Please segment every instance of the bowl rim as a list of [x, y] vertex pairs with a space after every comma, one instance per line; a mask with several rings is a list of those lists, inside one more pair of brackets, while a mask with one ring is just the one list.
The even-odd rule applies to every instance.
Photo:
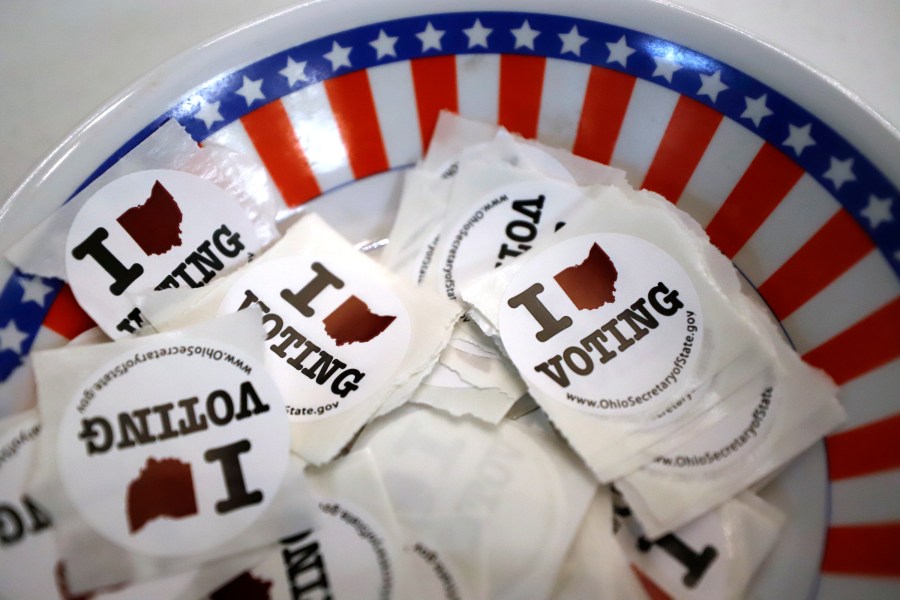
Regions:
[[[179, 54], [147, 73], [84, 120], [37, 166], [0, 209], [0, 251], [54, 209], [79, 186], [128, 143], [148, 134], [165, 120], [167, 112], [223, 76], [269, 56], [307, 42], [368, 24], [431, 14], [485, 12], [486, 0], [397, 0], [385, 8], [359, 7], [359, 0], [311, 0], [248, 22]], [[709, 56], [775, 90], [791, 89], [790, 101], [809, 110], [812, 115], [843, 137], [858, 153], [871, 161], [894, 188], [900, 187], [900, 166], [890, 160], [900, 146], [900, 132], [837, 82], [776, 47], [730, 25], [685, 8], [657, 0], [606, 0], [601, 6], [586, 0], [572, 0], [564, 11], [550, 10], [537, 0], [510, 1], [503, 12], [516, 13], [531, 12], [543, 15], [580, 18], [622, 27], [674, 42]], [[334, 31], [317, 27], [320, 22], [335, 23]], [[360, 8], [349, 16], [346, 7]]]

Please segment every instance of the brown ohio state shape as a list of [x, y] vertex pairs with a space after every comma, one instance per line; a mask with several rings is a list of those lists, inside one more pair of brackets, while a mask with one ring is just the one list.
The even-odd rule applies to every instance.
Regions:
[[150, 457], [138, 477], [129, 484], [127, 492], [127, 512], [130, 533], [134, 534], [151, 521], [162, 517], [181, 518], [194, 515], [198, 512], [191, 468], [190, 464], [171, 458], [157, 459]]
[[166, 253], [174, 247], [181, 245], [181, 226], [183, 215], [172, 194], [157, 180], [153, 185], [149, 198], [142, 204], [128, 209], [118, 217], [117, 221], [129, 235], [139, 246], [146, 255], [160, 255]]
[[611, 259], [598, 244], [594, 243], [591, 247], [588, 256], [583, 262], [565, 269], [554, 276], [555, 281], [579, 310], [590, 310], [599, 308], [605, 304], [615, 302], [615, 284], [618, 277], [618, 273]]
[[353, 295], [344, 302], [323, 320], [326, 332], [335, 342], [339, 346], [352, 343], [364, 343], [370, 341], [386, 330], [397, 317], [386, 315], [380, 315], [373, 313], [365, 302]]

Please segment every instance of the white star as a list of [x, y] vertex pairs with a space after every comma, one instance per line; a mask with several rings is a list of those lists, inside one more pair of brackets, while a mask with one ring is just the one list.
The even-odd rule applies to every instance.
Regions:
[[369, 44], [377, 51], [377, 59], [381, 59], [388, 56], [392, 56], [396, 57], [395, 45], [398, 38], [397, 36], [388, 36], [385, 31], [381, 28], [378, 38]]
[[304, 82], [308, 80], [305, 71], [307, 63], [306, 61], [295, 61], [290, 57], [288, 57], [287, 66], [278, 72], [287, 79], [289, 87], [293, 87], [298, 82]]
[[606, 43], [606, 45], [609, 50], [609, 56], [606, 62], [608, 63], [619, 62], [623, 67], [627, 67], [627, 58], [636, 51], [627, 45], [625, 36], [623, 35], [615, 44], [611, 43]]
[[21, 301], [23, 304], [29, 302], [34, 302], [40, 306], [44, 306], [47, 294], [53, 290], [36, 277], [29, 280], [21, 280], [21, 284], [23, 288], [23, 293]]
[[463, 30], [468, 38], [468, 48], [472, 48], [480, 46], [487, 48], [488, 46], [487, 38], [493, 30], [482, 26], [479, 19], [476, 19], [475, 24], [470, 28]]
[[730, 87], [721, 82], [721, 71], [717, 71], [711, 75], [699, 74], [702, 83], [700, 88], [697, 93], [697, 96], [706, 95], [714, 102], [716, 102], [719, 93], [727, 89]]
[[834, 157], [830, 157], [830, 168], [824, 173], [823, 177], [831, 180], [834, 184], [836, 190], [840, 189], [844, 183], [856, 180], [856, 177], [852, 170], [853, 158], [849, 158], [843, 161], [838, 160]]
[[810, 136], [811, 123], [801, 127], [789, 124], [789, 135], [782, 144], [792, 147], [798, 157], [806, 147], [814, 145], [816, 141]]
[[209, 103], [201, 98], [199, 100], [200, 108], [193, 116], [195, 119], [199, 119], [203, 121], [207, 129], [210, 129], [213, 124], [218, 121], [224, 121], [224, 118], [219, 111], [220, 101]]
[[436, 30], [429, 20], [424, 31], [416, 34], [422, 44], [422, 51], [423, 53], [430, 49], [442, 50], [441, 41], [440, 41], [445, 32], [444, 30]]
[[11, 350], [15, 353], [21, 355], [23, 351], [23, 343], [29, 336], [17, 328], [14, 321], [10, 320], [4, 328], [0, 328], [0, 351], [7, 350]]
[[756, 127], [760, 126], [762, 119], [773, 114], [773, 113], [766, 105], [767, 94], [764, 94], [756, 99], [751, 99], [749, 96], [745, 98], [746, 107], [741, 116], [741, 118], [750, 118]]
[[656, 64], [654, 71], [651, 76], [655, 77], [659, 76], [664, 78], [670, 83], [672, 83], [672, 78], [675, 71], [681, 69], [681, 66], [675, 62], [665, 57], [652, 57]]
[[564, 54], [567, 52], [571, 52], [579, 57], [580, 55], [581, 46], [589, 39], [578, 34], [577, 26], [573, 26], [569, 32], [565, 34], [558, 34], [563, 44], [560, 54]]
[[514, 49], [517, 49], [521, 47], [526, 47], [534, 51], [534, 39], [539, 36], [540, 32], [531, 28], [527, 20], [525, 20], [521, 28], [510, 30], [516, 39]]
[[351, 67], [351, 63], [349, 59], [349, 55], [352, 49], [351, 47], [342, 47], [334, 40], [331, 51], [325, 54], [324, 57], [330, 61], [332, 65], [332, 71], [336, 71], [342, 67]]
[[252, 80], [245, 76], [244, 75], [242, 86], [235, 93], [243, 97], [248, 107], [256, 100], [265, 100], [265, 95], [262, 93], [261, 88], [263, 82], [262, 78], [257, 80]]
[[889, 198], [881, 199], [871, 194], [868, 204], [860, 213], [866, 218], [873, 229], [882, 223], [893, 221], [892, 208], [893, 201]]

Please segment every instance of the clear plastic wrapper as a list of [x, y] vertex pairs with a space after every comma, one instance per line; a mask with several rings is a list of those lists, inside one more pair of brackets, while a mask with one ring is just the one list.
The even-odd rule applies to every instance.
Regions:
[[638, 578], [632, 570], [627, 557], [615, 538], [613, 531], [613, 516], [612, 493], [608, 487], [600, 486], [579, 528], [578, 536], [570, 549], [551, 596], [552, 600], [583, 600], [589, 598], [612, 599], [650, 600]]
[[53, 214], [7, 252], [7, 258], [23, 272], [67, 281], [80, 305], [113, 339], [127, 336], [142, 328], [142, 319], [133, 299], [153, 289], [202, 286], [218, 275], [242, 264], [279, 236], [274, 223], [278, 197], [263, 165], [258, 160], [217, 146], [199, 147], [175, 121], [169, 121]]
[[745, 492], [675, 531], [651, 541], [644, 533], [639, 522], [632, 515], [628, 507], [616, 499], [616, 538], [632, 564], [638, 571], [675, 600], [724, 599], [742, 598], [753, 576], [776, 543], [784, 518], [783, 513], [751, 493]]
[[[459, 396], [459, 406], [454, 406], [453, 395], [448, 392], [447, 402], [442, 407], [457, 415], [468, 414], [494, 424], [502, 417], [525, 392], [527, 388], [508, 359], [496, 347], [475, 325], [466, 320], [461, 320], [456, 326], [449, 343], [441, 355], [438, 366], [451, 371], [470, 389], [488, 391], [492, 393], [480, 396], [484, 399], [484, 405], [473, 410], [466, 408], [466, 401], [463, 396]], [[437, 378], [434, 373], [425, 382], [434, 387], [447, 387], [458, 390], [461, 386], [456, 385], [450, 378]], [[445, 386], [443, 382], [449, 379], [449, 383]], [[471, 398], [478, 397], [470, 393]]]
[[469, 419], [456, 419], [425, 408], [406, 407], [364, 429], [355, 446], [369, 448], [375, 456], [399, 520], [459, 578], [461, 587], [477, 598], [505, 599], [547, 597], [597, 486], [587, 471], [548, 428], [531, 423], [504, 421], [498, 428], [489, 427]]
[[449, 191], [450, 181], [430, 173], [418, 167], [414, 167], [404, 174], [404, 183], [399, 202], [398, 212], [388, 237], [389, 241], [382, 251], [379, 260], [382, 264], [416, 283], [421, 283], [429, 266], [431, 257], [438, 239], [439, 228], [446, 209], [446, 195]]
[[528, 385], [530, 392], [601, 481], [614, 480], [653, 458], [640, 453], [697, 417], [768, 366], [775, 368], [770, 340], [761, 332], [730, 264], [708, 242], [667, 211], [634, 201], [616, 186], [591, 188], [588, 197], [563, 216], [568, 225], [523, 256], [462, 288], [463, 299], [475, 306], [473, 316], [486, 333], [497, 336]]
[[[15, 372], [11, 380], [18, 377], [21, 384], [16, 387], [20, 390], [17, 394], [7, 394], [0, 403], [0, 418], [11, 416], [27, 410], [33, 409], [37, 403], [37, 395], [32, 364], [30, 356], [26, 356], [23, 363]], [[98, 327], [93, 327], [69, 341], [68, 345], [86, 345], [111, 341], [109, 337]], [[32, 350], [45, 349], [56, 346], [60, 341], [54, 339], [48, 340], [44, 339], [39, 335]]]
[[265, 364], [285, 398], [290, 425], [293, 451], [313, 465], [331, 461], [378, 409], [388, 410], [406, 402], [437, 361], [462, 310], [459, 305], [409, 283], [357, 251], [314, 213], [302, 217], [275, 245], [244, 268], [200, 290], [172, 299], [165, 293], [148, 296], [140, 307], [155, 328], [167, 330], [253, 306], [261, 307], [266, 338]]
[[838, 426], [845, 419], [845, 413], [835, 396], [837, 388], [824, 373], [803, 363], [780, 338], [777, 342], [779, 364], [787, 371], [779, 377], [769, 369], [752, 380], [705, 415], [690, 431], [678, 432], [667, 441], [670, 451], [656, 457], [653, 462], [619, 480], [617, 485], [649, 535], [653, 537], [677, 528], [775, 472]]
[[495, 138], [499, 129], [497, 125], [467, 119], [449, 111], [443, 110], [439, 114], [427, 151], [420, 164], [425, 171], [436, 174], [446, 173], [463, 155], [472, 153], [472, 149], [489, 142]]
[[285, 523], [313, 522], [314, 505], [301, 462], [290, 456], [288, 425], [281, 396], [264, 368], [259, 311], [220, 318], [185, 330], [110, 343], [39, 352], [34, 355], [42, 433], [38, 443], [33, 474], [27, 485], [27, 494], [53, 515], [56, 542], [70, 592], [79, 593], [120, 583], [168, 576], [272, 543], [283, 533]]
[[485, 388], [475, 387], [461, 378], [458, 373], [439, 363], [417, 389], [410, 399], [411, 403], [423, 405], [444, 411], [456, 417], [472, 417], [494, 425], [499, 424], [515, 403], [517, 399], [497, 388]]
[[[411, 400], [422, 404], [431, 405], [457, 416], [469, 415], [495, 425], [522, 395], [527, 388], [508, 359], [495, 349], [494, 343], [464, 318], [458, 322], [434, 369], [417, 390]], [[386, 407], [379, 414], [388, 412]]]
[[581, 185], [602, 184], [624, 185], [626, 181], [624, 172], [619, 169], [588, 160], [563, 150], [512, 134], [501, 126], [474, 121], [448, 111], [442, 111], [439, 115], [428, 151], [420, 164], [421, 168], [430, 173], [451, 176], [455, 173], [454, 165], [468, 159], [482, 157], [494, 157], [510, 164], [521, 165], [530, 170], [540, 171], [547, 176], [575, 182]]

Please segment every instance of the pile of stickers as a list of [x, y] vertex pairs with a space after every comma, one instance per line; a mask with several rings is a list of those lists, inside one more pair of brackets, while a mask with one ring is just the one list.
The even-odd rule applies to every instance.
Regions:
[[37, 403], [0, 421], [0, 598], [338, 599], [741, 598], [789, 517], [756, 494], [767, 481], [844, 419], [832, 382], [793, 353], [768, 313], [694, 221], [660, 196], [630, 189], [622, 172], [444, 112], [426, 158], [408, 173], [388, 245], [363, 253], [308, 209], [281, 223], [267, 172], [256, 160], [215, 146], [197, 147], [175, 123], [168, 123], [11, 249], [6, 257], [25, 273], [66, 280], [79, 303], [99, 326], [60, 348], [32, 353]]

